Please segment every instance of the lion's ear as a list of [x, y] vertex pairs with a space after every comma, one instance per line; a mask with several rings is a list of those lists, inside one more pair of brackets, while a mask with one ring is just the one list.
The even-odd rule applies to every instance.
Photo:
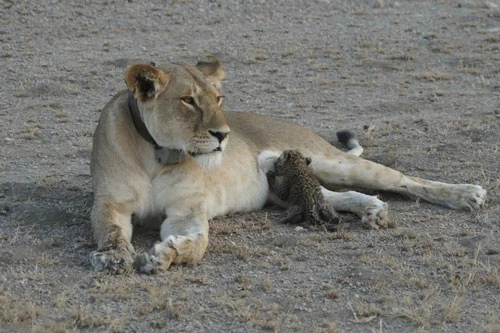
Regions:
[[145, 102], [154, 98], [165, 88], [169, 80], [169, 76], [162, 71], [151, 64], [143, 63], [135, 63], [129, 67], [125, 75], [125, 79], [128, 89], [134, 94], [135, 98], [142, 102]]
[[307, 165], [310, 165], [312, 161], [312, 159], [308, 157], [306, 157], [305, 160]]
[[214, 55], [207, 55], [204, 61], [199, 61], [196, 65], [197, 69], [201, 71], [208, 79], [214, 83], [217, 88], [220, 88], [221, 82], [225, 75], [224, 70], [223, 72], [222, 64], [218, 57]]

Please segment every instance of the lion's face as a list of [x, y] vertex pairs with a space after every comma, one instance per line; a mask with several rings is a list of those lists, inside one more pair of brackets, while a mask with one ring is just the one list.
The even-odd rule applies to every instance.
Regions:
[[224, 74], [219, 60], [215, 57], [210, 57], [208, 62], [202, 62], [195, 66], [187, 65], [170, 65], [162, 70], [149, 64], [133, 64], [126, 73], [126, 82], [129, 90], [133, 92], [137, 100], [145, 125], [158, 145], [171, 149], [179, 149], [193, 156], [212, 154], [216, 155], [225, 149], [228, 141], [229, 127], [224, 117], [222, 109], [223, 97], [219, 90], [221, 80]]

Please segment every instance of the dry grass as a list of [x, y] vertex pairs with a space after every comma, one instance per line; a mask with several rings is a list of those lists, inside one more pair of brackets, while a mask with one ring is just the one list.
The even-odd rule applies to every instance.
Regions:
[[389, 57], [390, 61], [391, 60], [408, 61], [415, 60], [415, 57], [411, 54], [401, 54], [397, 55], [394, 55]]
[[3, 311], [0, 311], [0, 321], [5, 323], [12, 324], [27, 322], [31, 322], [38, 318], [42, 311], [34, 303], [22, 301], [3, 293], [0, 296], [0, 307]]
[[159, 311], [173, 319], [177, 319], [187, 310], [187, 306], [179, 302], [174, 302], [170, 296], [171, 289], [174, 284], [167, 283], [149, 282], [141, 285], [146, 292], [146, 297], [141, 298], [138, 308], [139, 314], [144, 315]]
[[453, 300], [443, 305], [441, 310], [443, 314], [443, 318], [445, 322], [450, 323], [456, 322], [460, 320], [463, 316], [463, 299], [458, 297], [459, 296], [455, 296]]
[[500, 316], [498, 312], [494, 309], [490, 310], [489, 310], [481, 324], [481, 329], [486, 333], [500, 333]]
[[276, 303], [269, 303], [259, 300], [254, 300], [250, 304], [244, 299], [231, 300], [227, 298], [216, 298], [215, 301], [216, 306], [231, 314], [232, 320], [241, 320], [249, 324], [254, 327], [268, 331], [279, 332], [285, 330], [284, 327], [291, 328], [296, 327], [298, 321], [298, 317], [292, 314], [293, 308], [284, 308], [280, 305]]
[[273, 257], [268, 261], [271, 267], [272, 266], [277, 267], [281, 270], [289, 270], [291, 262], [292, 261], [288, 258], [280, 257]]
[[497, 34], [490, 34], [492, 35], [488, 35], [485, 39], [485, 41], [486, 41], [490, 43], [496, 43], [500, 42], [500, 36]]
[[334, 232], [331, 232], [327, 233], [327, 238], [330, 240], [340, 240], [351, 241], [355, 239], [356, 238], [355, 234], [351, 232], [347, 232], [344, 228], [339, 228], [339, 230]]
[[413, 309], [415, 308], [408, 309], [410, 308], [398, 308], [393, 311], [392, 315], [398, 317], [406, 319], [410, 321], [414, 325], [421, 329], [426, 329], [430, 327], [431, 310], [427, 308], [422, 309], [422, 308]]
[[376, 305], [372, 303], [360, 302], [356, 308], [356, 313], [358, 317], [368, 317], [377, 316], [383, 314], [383, 311]]
[[66, 123], [70, 121], [71, 120], [69, 114], [65, 111], [61, 111], [55, 115], [56, 118], [58, 123]]
[[338, 299], [340, 296], [340, 294], [338, 290], [328, 290], [326, 293], [326, 297], [330, 299]]
[[462, 296], [474, 290], [479, 286], [478, 283], [479, 282], [478, 275], [480, 269], [477, 258], [479, 253], [480, 249], [478, 249], [473, 259], [464, 258], [459, 265], [455, 265], [451, 264], [448, 265], [448, 279], [451, 290], [458, 295]]
[[455, 77], [454, 76], [450, 74], [439, 72], [423, 72], [419, 73], [415, 73], [411, 75], [417, 79], [434, 82], [435, 81], [446, 81], [451, 80]]
[[[89, 294], [92, 299], [96, 301], [102, 301], [106, 299], [111, 296], [115, 297], [118, 299], [126, 301], [127, 300], [133, 300], [138, 297], [133, 293], [129, 291], [135, 289], [138, 285], [137, 280], [133, 279], [124, 279], [120, 281], [111, 281], [105, 277], [100, 278], [96, 278], [89, 287]], [[62, 296], [63, 301], [65, 296]]]
[[408, 282], [409, 284], [414, 286], [418, 289], [425, 289], [429, 288], [430, 284], [429, 280], [423, 277], [419, 276], [411, 276], [408, 280]]
[[40, 137], [41, 131], [40, 133], [41, 128], [39, 125], [35, 124], [31, 124], [29, 125], [27, 124], [22, 131], [21, 130], [18, 134], [22, 139], [27, 140], [34, 140]]
[[213, 285], [215, 281], [211, 278], [205, 275], [201, 275], [188, 274], [184, 274], [183, 277], [184, 280], [197, 285], [206, 286]]
[[390, 255], [384, 255], [380, 256], [372, 255], [362, 255], [356, 260], [359, 262], [364, 264], [368, 264], [372, 266], [376, 266], [389, 268], [394, 269], [398, 269], [402, 267], [402, 264], [400, 258]]
[[220, 244], [214, 244], [209, 250], [215, 254], [229, 254], [237, 258], [237, 259], [245, 261], [261, 257], [267, 253], [267, 249], [258, 246], [254, 247], [243, 245], [238, 245], [232, 241], [228, 241]]
[[486, 271], [481, 278], [484, 283], [489, 286], [494, 287], [500, 288], [500, 266], [490, 267], [492, 266], [486, 265], [482, 267], [484, 267]]
[[104, 326], [108, 326], [111, 322], [110, 318], [107, 318], [103, 316], [97, 316], [91, 313], [91, 306], [80, 306], [79, 308], [72, 311], [70, 315], [70, 321], [72, 325], [80, 329], [93, 329], [98, 328]]

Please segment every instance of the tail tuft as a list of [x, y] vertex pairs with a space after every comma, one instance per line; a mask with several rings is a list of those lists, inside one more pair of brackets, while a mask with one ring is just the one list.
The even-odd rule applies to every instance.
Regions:
[[359, 156], [363, 153], [363, 149], [359, 143], [354, 132], [347, 130], [343, 130], [338, 132], [337, 133], [337, 137], [338, 141], [342, 144], [348, 149], [347, 153], [352, 155]]
[[347, 130], [343, 130], [336, 133], [337, 134], [337, 138], [340, 143], [347, 147], [349, 146], [349, 141], [354, 139], [355, 140], [356, 139], [356, 135], [351, 131]]

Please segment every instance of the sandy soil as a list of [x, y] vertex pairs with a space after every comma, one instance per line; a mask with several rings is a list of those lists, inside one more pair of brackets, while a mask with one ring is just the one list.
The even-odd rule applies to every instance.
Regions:
[[[500, 3], [496, 1], [411, 0], [359, 1], [322, 0], [310, 1], [75, 1], [0, 1], [1, 82], [0, 97], [0, 332], [70, 332], [74, 331], [139, 332], [157, 331], [216, 332], [321, 332], [407, 332], [412, 331], [469, 332], [500, 332], [500, 203], [500, 65]], [[176, 266], [159, 276], [138, 275], [110, 276], [92, 271], [86, 257], [94, 247], [89, 220], [91, 196], [89, 165], [92, 135], [100, 110], [115, 92], [124, 89], [124, 70], [133, 60], [194, 62], [206, 53], [218, 53], [227, 73], [224, 89], [226, 108], [264, 113], [304, 125], [332, 138], [337, 129], [348, 128], [357, 132], [365, 149], [365, 157], [413, 175], [441, 181], [480, 184], [488, 190], [488, 207], [478, 212], [460, 212], [393, 195], [379, 194], [390, 204], [390, 217], [396, 227], [378, 231], [364, 231], [356, 217], [347, 215], [341, 233], [301, 231], [277, 223], [278, 209], [219, 218], [211, 221], [211, 243], [203, 262], [196, 267]], [[159, 238], [155, 231], [136, 229], [133, 242], [137, 250], [144, 251]]]

